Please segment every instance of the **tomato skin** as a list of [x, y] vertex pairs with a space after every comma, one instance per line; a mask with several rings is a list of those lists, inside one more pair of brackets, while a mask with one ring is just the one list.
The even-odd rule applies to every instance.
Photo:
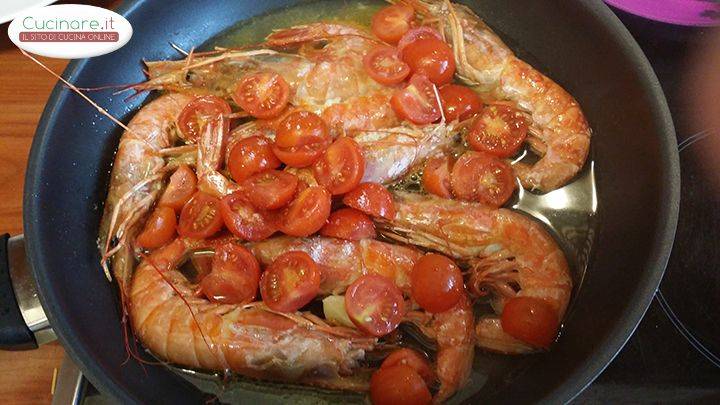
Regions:
[[429, 124], [438, 121], [442, 116], [435, 92], [435, 87], [433, 83], [429, 81], [427, 77], [421, 74], [416, 74], [411, 77], [407, 86], [403, 89], [396, 90], [393, 94], [390, 101], [391, 106], [397, 115], [403, 119], [419, 125]]
[[392, 220], [395, 216], [396, 212], [392, 196], [385, 187], [378, 183], [361, 183], [358, 187], [347, 193], [343, 198], [343, 203], [348, 206], [356, 209], [371, 216], [384, 218]]
[[342, 208], [332, 213], [328, 219], [326, 224], [321, 228], [320, 233], [322, 236], [333, 237], [348, 240], [358, 240], [376, 237], [376, 232], [373, 221], [365, 214], [353, 208]]
[[557, 336], [559, 324], [558, 316], [552, 305], [548, 302], [540, 298], [521, 296], [517, 296], [510, 299], [505, 303], [501, 317], [501, 324], [504, 331], [510, 335], [524, 342], [539, 348], [548, 349]]
[[441, 254], [426, 254], [415, 263], [411, 276], [411, 283], [412, 297], [422, 308], [431, 313], [440, 313], [453, 308], [462, 297], [464, 287], [461, 271], [453, 261]]
[[418, 40], [423, 39], [434, 38], [439, 40], [443, 40], [441, 34], [436, 30], [430, 27], [426, 26], [419, 26], [421, 27], [412, 28], [406, 32], [400, 40], [397, 45], [398, 52], [401, 58], [404, 50], [408, 45]]
[[372, 375], [370, 383], [370, 397], [373, 405], [426, 405], [431, 403], [432, 397], [430, 392], [422, 377], [412, 367], [405, 365], [399, 364], [394, 366], [385, 368], [381, 368]]
[[500, 207], [508, 201], [514, 192], [516, 185], [512, 168], [504, 162], [490, 155], [478, 152], [468, 151], [455, 163], [451, 175], [451, 185], [453, 193], [458, 199], [478, 202], [495, 207]]
[[341, 137], [328, 147], [321, 158], [314, 164], [313, 169], [314, 176], [319, 184], [325, 187], [334, 195], [338, 195], [346, 193], [358, 186], [364, 174], [365, 162], [361, 147], [353, 139], [345, 137]]
[[376, 274], [368, 274], [360, 277], [351, 284], [346, 291], [345, 298], [345, 304], [348, 315], [352, 322], [361, 330], [370, 335], [378, 337], [384, 336], [396, 329], [402, 320], [405, 313], [405, 305], [402, 293], [396, 285], [389, 278]]
[[503, 105], [491, 105], [484, 108], [480, 115], [473, 124], [467, 136], [468, 142], [471, 148], [477, 151], [485, 152], [501, 158], [506, 158], [516, 154], [526, 139], [528, 128], [528, 124], [521, 112], [514, 108]]
[[[178, 128], [183, 138], [190, 143], [196, 143], [201, 134], [203, 123], [210, 118], [215, 118], [222, 115], [229, 115], [232, 111], [230, 105], [222, 98], [212, 95], [206, 95], [197, 97], [189, 102], [183, 109], [178, 117]], [[225, 132], [228, 132], [230, 128], [230, 119], [225, 119], [223, 122]]]
[[255, 118], [266, 119], [273, 118], [281, 114], [287, 105], [289, 100], [289, 86], [283, 77], [273, 72], [259, 72], [244, 76], [237, 84], [234, 91], [231, 95], [236, 104]]
[[281, 312], [293, 312], [308, 304], [320, 292], [321, 272], [317, 265], [307, 253], [300, 251], [290, 251], [277, 257], [265, 271], [262, 275], [260, 283], [260, 289], [263, 300], [270, 309]]
[[276, 169], [281, 165], [281, 161], [274, 155], [271, 141], [263, 136], [252, 136], [236, 142], [229, 155], [227, 165], [233, 179], [238, 183], [255, 174], [265, 170]]
[[381, 46], [371, 51], [364, 57], [363, 62], [365, 69], [369, 76], [379, 83], [385, 85], [394, 85], [400, 83], [408, 77], [411, 71], [409, 66], [403, 61], [399, 57], [397, 52], [394, 48]]
[[440, 88], [439, 92], [446, 121], [452, 121], [456, 120], [463, 121], [470, 118], [482, 110], [482, 103], [478, 94], [469, 88], [464, 86], [449, 84]]
[[400, 348], [391, 353], [382, 363], [380, 369], [388, 368], [398, 365], [404, 365], [409, 367], [416, 371], [423, 379], [429, 387], [435, 380], [435, 374], [427, 358], [422, 354], [414, 350], [407, 348]]
[[392, 44], [396, 44], [412, 25], [414, 17], [414, 9], [406, 5], [398, 4], [381, 8], [373, 17], [371, 23], [372, 32], [380, 39], [385, 42]]
[[244, 192], [241, 190], [223, 197], [220, 206], [221, 217], [229, 231], [236, 236], [244, 240], [253, 241], [258, 241], [266, 239], [277, 231], [277, 220], [275, 217], [275, 213], [259, 210], [252, 206], [247, 200]]
[[287, 235], [301, 237], [306, 237], [311, 235], [320, 230], [330, 216], [332, 200], [331, 194], [323, 187], [319, 186], [311, 186], [299, 193], [295, 200], [286, 208], [283, 214], [283, 218], [280, 224], [280, 230]]
[[240, 183], [240, 188], [245, 194], [248, 201], [256, 208], [260, 210], [272, 210], [281, 208], [287, 205], [294, 197], [297, 189], [299, 180], [296, 175], [283, 171], [273, 170], [269, 170], [253, 175]]
[[213, 235], [222, 229], [223, 223], [223, 219], [220, 210], [220, 200], [211, 195], [198, 191], [183, 208], [181, 212], [178, 228], [178, 233], [184, 237], [196, 239], [204, 239]]
[[200, 280], [200, 290], [210, 301], [228, 304], [246, 304], [253, 301], [256, 297], [260, 276], [260, 267], [258, 262], [249, 250], [232, 242], [228, 242], [216, 248], [212, 261], [212, 271]]
[[193, 170], [186, 165], [180, 165], [170, 177], [168, 185], [159, 200], [158, 205], [170, 207], [176, 211], [180, 211], [183, 207], [190, 199], [196, 190], [197, 182], [197, 178]]
[[402, 51], [402, 60], [408, 64], [413, 73], [425, 75], [431, 82], [437, 85], [442, 85], [450, 83], [452, 81], [456, 68], [453, 51], [445, 41], [430, 37], [417, 39], [405, 46]]
[[139, 247], [146, 249], [152, 249], [160, 247], [164, 245], [168, 242], [175, 236], [177, 221], [175, 212], [172, 208], [164, 206], [158, 206], [152, 213], [147, 221], [143, 230], [137, 237], [136, 242]]
[[321, 157], [324, 151], [332, 142], [328, 126], [322, 118], [316, 114], [306, 111], [295, 111], [287, 116], [279, 125], [273, 150], [277, 157], [288, 166], [300, 168], [310, 166]]
[[423, 172], [422, 181], [423, 186], [427, 192], [448, 199], [452, 198], [450, 179], [450, 173], [454, 164], [449, 157], [434, 157], [427, 161]]

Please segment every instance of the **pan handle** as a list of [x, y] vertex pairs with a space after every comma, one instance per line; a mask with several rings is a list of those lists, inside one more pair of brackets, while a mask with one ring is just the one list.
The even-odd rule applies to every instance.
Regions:
[[0, 236], [0, 349], [7, 350], [25, 350], [37, 348], [39, 344], [47, 343], [56, 339], [45, 314], [39, 301], [36, 285], [27, 263], [23, 235], [19, 235], [11, 238], [6, 234]]

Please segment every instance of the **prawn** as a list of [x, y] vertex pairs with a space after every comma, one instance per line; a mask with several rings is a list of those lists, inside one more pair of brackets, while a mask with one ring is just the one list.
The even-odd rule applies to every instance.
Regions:
[[527, 217], [512, 210], [491, 208], [478, 204], [442, 199], [433, 196], [396, 192], [395, 197], [396, 216], [393, 220], [378, 223], [378, 232], [391, 239], [438, 251], [455, 258], [470, 268], [469, 288], [471, 293], [480, 296], [493, 292], [492, 305], [497, 314], [481, 318], [476, 325], [477, 343], [479, 347], [498, 352], [519, 354], [534, 351], [534, 347], [511, 336], [503, 330], [500, 320], [505, 303], [515, 297], [533, 297], [541, 299], [551, 305], [559, 320], [563, 319], [572, 292], [572, 283], [565, 255], [555, 241], [541, 225]]
[[532, 123], [528, 142], [541, 159], [532, 165], [522, 162], [514, 164], [515, 171], [524, 187], [533, 190], [548, 192], [565, 185], [581, 170], [588, 155], [591, 134], [591, 130], [577, 101], [557, 83], [514, 55], [512, 51], [481, 19], [466, 6], [453, 3], [447, 0], [402, 0], [393, 2], [409, 3], [422, 17], [436, 22], [447, 41], [452, 46], [457, 67], [457, 74], [460, 79], [496, 100], [507, 101], [528, 114]]

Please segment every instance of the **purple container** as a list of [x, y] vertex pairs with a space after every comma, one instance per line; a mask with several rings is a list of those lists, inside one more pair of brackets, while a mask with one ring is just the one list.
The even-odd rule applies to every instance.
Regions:
[[622, 10], [650, 19], [673, 24], [689, 26], [720, 26], [720, 0], [604, 0], [609, 4]]

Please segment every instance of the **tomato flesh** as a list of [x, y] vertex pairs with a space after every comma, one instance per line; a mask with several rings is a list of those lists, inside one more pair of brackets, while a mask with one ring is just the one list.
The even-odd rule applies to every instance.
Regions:
[[324, 236], [338, 238], [348, 240], [357, 240], [369, 238], [374, 238], [376, 235], [374, 224], [370, 218], [365, 214], [353, 208], [342, 208], [332, 213], [328, 219], [326, 224], [320, 229], [320, 234]]
[[431, 403], [432, 397], [430, 392], [426, 384], [420, 374], [411, 367], [406, 365], [399, 364], [391, 367], [381, 368], [372, 374], [370, 385], [370, 397], [373, 405], [426, 405]]
[[477, 118], [468, 134], [467, 139], [469, 144], [474, 150], [488, 153], [495, 156], [503, 158], [509, 157], [516, 154], [525, 140], [528, 132], [528, 124], [521, 112], [514, 108], [503, 105], [490, 105], [483, 109], [481, 115]]
[[431, 313], [441, 313], [454, 307], [461, 298], [463, 293], [463, 278], [460, 270], [452, 260], [440, 254], [427, 254], [418, 260], [414, 266], [411, 275], [412, 297], [422, 308]]
[[463, 121], [470, 118], [481, 111], [482, 107], [482, 103], [478, 94], [469, 88], [464, 86], [449, 84], [440, 88], [439, 92], [446, 121], [452, 121], [456, 120]]
[[373, 17], [371, 23], [372, 32], [380, 39], [385, 42], [392, 44], [397, 43], [412, 25], [414, 17], [414, 8], [401, 4], [397, 4], [381, 8]]
[[281, 231], [286, 234], [291, 236], [304, 237], [311, 235], [321, 229], [330, 215], [332, 200], [331, 194], [323, 187], [319, 186], [312, 186], [302, 191], [292, 203], [285, 209], [280, 227]]
[[428, 160], [423, 171], [422, 182], [423, 186], [427, 192], [444, 198], [452, 198], [450, 179], [450, 173], [452, 169], [453, 163], [449, 157], [435, 157]]
[[396, 329], [402, 320], [405, 312], [405, 307], [402, 293], [396, 285], [389, 278], [376, 274], [369, 274], [360, 277], [348, 287], [345, 297], [346, 310], [351, 321], [361, 330], [371, 335], [379, 337], [386, 335]]
[[557, 313], [551, 304], [540, 298], [521, 296], [517, 296], [510, 299], [505, 303], [501, 317], [501, 324], [504, 331], [510, 335], [524, 342], [536, 347], [546, 349], [550, 346], [557, 336], [559, 325], [559, 321]]
[[319, 184], [325, 187], [334, 195], [338, 195], [346, 193], [358, 186], [364, 174], [365, 162], [361, 148], [352, 138], [342, 137], [337, 140], [326, 150], [321, 158], [314, 164], [313, 169], [315, 178]]
[[394, 85], [403, 81], [410, 73], [410, 66], [400, 59], [396, 50], [390, 47], [378, 47], [367, 54], [363, 60], [365, 69], [369, 76], [379, 83], [385, 85]]
[[232, 98], [236, 104], [255, 118], [268, 119], [280, 115], [287, 105], [289, 100], [289, 86], [282, 76], [273, 72], [259, 72], [244, 76], [237, 84], [233, 93]]
[[159, 200], [158, 205], [170, 207], [176, 211], [180, 211], [183, 207], [190, 199], [196, 190], [197, 178], [193, 170], [186, 165], [180, 165], [170, 177], [168, 185]]
[[385, 359], [381, 365], [380, 369], [388, 368], [398, 365], [403, 365], [408, 366], [417, 372], [429, 387], [435, 380], [435, 374], [427, 358], [422, 354], [414, 350], [407, 348], [402, 348], [394, 351]]
[[241, 190], [224, 197], [220, 205], [221, 209], [221, 217], [225, 224], [231, 233], [244, 240], [253, 241], [258, 241], [266, 239], [277, 231], [277, 220], [274, 212], [268, 212], [256, 209], [253, 205], [248, 202], [243, 191]]
[[438, 121], [441, 117], [441, 111], [438, 103], [434, 85], [425, 75], [417, 74], [412, 76], [407, 86], [403, 89], [396, 90], [391, 97], [391, 106], [398, 116], [403, 119], [419, 125], [429, 124]]
[[160, 247], [164, 245], [168, 242], [175, 236], [177, 220], [175, 211], [172, 208], [164, 206], [158, 206], [152, 213], [147, 221], [143, 230], [138, 236], [136, 242], [139, 247], [146, 249], [152, 249]]
[[392, 196], [386, 188], [378, 183], [361, 183], [358, 187], [347, 193], [343, 198], [343, 203], [349, 207], [354, 208], [371, 216], [380, 217], [392, 220], [395, 216], [396, 212]]
[[443, 41], [436, 38], [429, 37], [417, 39], [405, 46], [402, 51], [402, 60], [407, 63], [414, 74], [420, 74], [424, 75], [433, 83], [437, 85], [449, 84], [452, 81], [456, 68], [454, 56], [453, 52], [449, 45]]
[[266, 305], [273, 310], [281, 312], [294, 312], [306, 305], [316, 297], [320, 289], [321, 273], [317, 265], [307, 253], [299, 251], [291, 251], [278, 256], [265, 271], [261, 277], [260, 286], [261, 295]]
[[254, 175], [246, 179], [240, 184], [240, 188], [245, 194], [249, 202], [256, 208], [262, 210], [272, 210], [281, 208], [287, 205], [294, 197], [298, 186], [298, 177], [285, 171], [269, 170]]
[[178, 228], [178, 233], [184, 237], [196, 239], [202, 239], [210, 237], [222, 229], [223, 223], [223, 219], [220, 210], [220, 200], [215, 197], [205, 193], [198, 191], [183, 208], [181, 212]]
[[322, 118], [316, 114], [306, 111], [296, 111], [287, 116], [279, 125], [273, 150], [276, 156], [284, 163], [292, 167], [306, 167], [311, 165], [320, 158], [325, 150], [332, 142], [328, 126]]
[[[211, 95], [197, 97], [188, 103], [183, 109], [178, 117], [178, 125], [182, 138], [188, 142], [192, 143], [196, 143], [201, 136], [201, 132], [204, 126], [209, 120], [216, 119], [221, 116], [230, 114], [232, 112], [230, 106], [226, 101], [219, 97]], [[230, 119], [223, 119], [224, 130], [228, 132], [230, 128]]]
[[455, 163], [451, 175], [451, 185], [453, 193], [458, 199], [478, 202], [495, 207], [499, 207], [506, 203], [512, 195], [516, 186], [512, 169], [509, 165], [495, 157], [483, 153], [468, 151]]
[[397, 45], [398, 52], [401, 57], [405, 48], [409, 45], [417, 40], [424, 39], [434, 38], [439, 40], [443, 40], [441, 34], [436, 30], [430, 27], [426, 26], [422, 26], [420, 27], [412, 28], [406, 32], [400, 40]]
[[233, 146], [229, 155], [227, 165], [233, 179], [238, 183], [255, 174], [265, 170], [276, 169], [281, 165], [281, 161], [274, 155], [271, 141], [263, 136], [252, 136], [236, 142]]
[[210, 301], [228, 304], [246, 304], [251, 302], [255, 299], [260, 279], [260, 267], [258, 262], [249, 250], [232, 242], [226, 242], [215, 249], [215, 253], [212, 260], [212, 271], [200, 280], [200, 290]]

